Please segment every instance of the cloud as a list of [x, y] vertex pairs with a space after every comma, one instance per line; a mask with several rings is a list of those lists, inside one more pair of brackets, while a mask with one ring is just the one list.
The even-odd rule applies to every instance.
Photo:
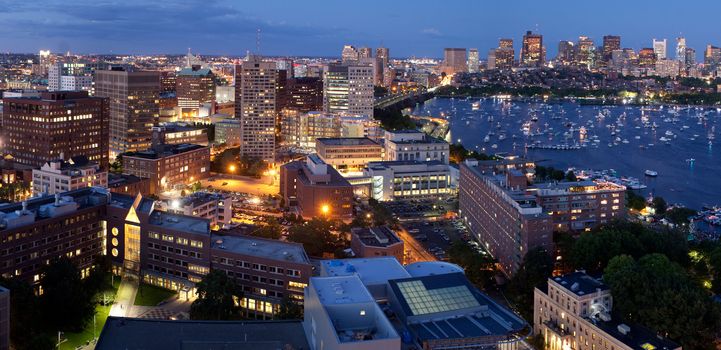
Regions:
[[438, 29], [434, 28], [426, 28], [421, 30], [421, 33], [424, 34], [431, 36], [439, 37], [443, 35], [442, 34]]

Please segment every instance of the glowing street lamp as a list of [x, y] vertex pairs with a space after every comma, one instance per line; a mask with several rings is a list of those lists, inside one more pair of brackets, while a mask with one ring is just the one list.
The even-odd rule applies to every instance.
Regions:
[[228, 168], [229, 171], [231, 172], [235, 172], [236, 170], [236, 166], [234, 165], [230, 165]]
[[330, 211], [330, 209], [329, 205], [325, 204], [321, 206], [321, 211], [323, 215], [328, 215]]

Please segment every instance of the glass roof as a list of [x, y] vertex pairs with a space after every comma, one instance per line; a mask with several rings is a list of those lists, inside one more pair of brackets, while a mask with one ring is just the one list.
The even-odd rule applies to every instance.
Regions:
[[432, 289], [428, 290], [422, 281], [416, 280], [414, 281], [400, 282], [397, 284], [411, 311], [415, 315], [419, 315], [449, 311], [481, 306], [466, 285]]

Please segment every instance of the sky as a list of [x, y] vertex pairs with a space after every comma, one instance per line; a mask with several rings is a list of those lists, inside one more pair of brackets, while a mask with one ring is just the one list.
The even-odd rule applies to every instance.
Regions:
[[[218, 55], [243, 55], [248, 51], [274, 56], [339, 56], [343, 44], [374, 47], [389, 47], [391, 57], [441, 57], [444, 47], [478, 48], [483, 58], [502, 36], [513, 38], [516, 50], [520, 49], [521, 38], [527, 29], [542, 33], [549, 57], [555, 56], [558, 40], [577, 40], [579, 35], [588, 35], [600, 46], [603, 34], [622, 35], [622, 47], [638, 49], [651, 46], [652, 38], [667, 38], [670, 57], [677, 36], [683, 35], [700, 56], [707, 43], [721, 46], [721, 34], [718, 16], [721, 11], [721, 1], [619, 0], [588, 1], [584, 0], [523, 0], [501, 1], [473, 0], [361, 0], [96, 0], [0, 0], [0, 52], [37, 52], [41, 49], [88, 54], [185, 54], [189, 47], [194, 53]], [[257, 29], [261, 31], [259, 51], [256, 44]]]

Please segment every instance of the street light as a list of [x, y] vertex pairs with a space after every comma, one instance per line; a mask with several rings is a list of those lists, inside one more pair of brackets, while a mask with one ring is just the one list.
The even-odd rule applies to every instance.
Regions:
[[231, 172], [235, 172], [236, 168], [236, 166], [234, 165], [230, 165], [228, 168], [229, 171]]
[[330, 209], [329, 205], [325, 204], [321, 206], [321, 211], [323, 215], [328, 215], [330, 211]]

